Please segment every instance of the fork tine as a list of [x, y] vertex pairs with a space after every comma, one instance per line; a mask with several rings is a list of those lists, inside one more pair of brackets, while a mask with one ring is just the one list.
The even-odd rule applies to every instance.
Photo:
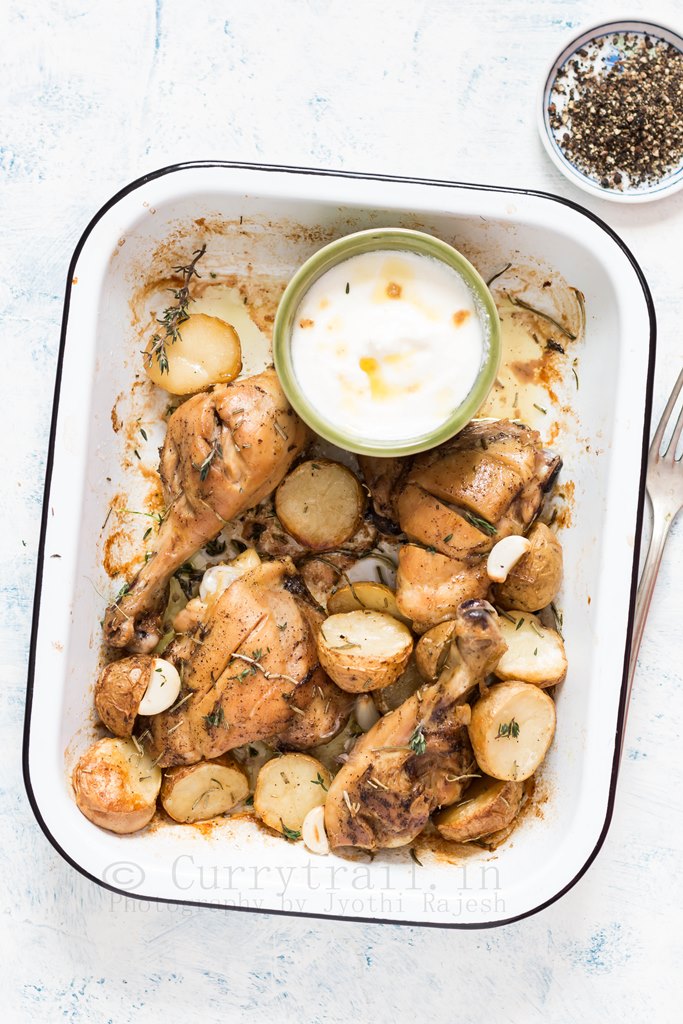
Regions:
[[661, 446], [665, 430], [670, 418], [679, 395], [683, 386], [683, 369], [682, 369], [675, 384], [659, 423], [650, 447], [650, 457], [659, 458]]
[[667, 447], [667, 451], [665, 454], [671, 453], [671, 457], [675, 459], [676, 452], [683, 428], [683, 406], [679, 412], [670, 443]]

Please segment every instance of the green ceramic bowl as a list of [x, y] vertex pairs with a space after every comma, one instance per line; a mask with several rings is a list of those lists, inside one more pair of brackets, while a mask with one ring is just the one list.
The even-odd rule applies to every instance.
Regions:
[[[355, 453], [386, 457], [401, 456], [430, 449], [456, 434], [469, 422], [486, 399], [495, 380], [500, 362], [500, 327], [497, 311], [490, 292], [481, 276], [465, 257], [450, 245], [427, 233], [401, 228], [380, 228], [356, 232], [333, 241], [313, 254], [292, 277], [279, 303], [273, 330], [273, 352], [275, 367], [286, 396], [301, 418], [320, 436], [344, 449]], [[484, 327], [484, 349], [479, 373], [470, 392], [439, 427], [427, 433], [400, 441], [360, 436], [346, 432], [343, 426], [325, 418], [310, 403], [298, 384], [293, 368], [291, 354], [291, 335], [298, 309], [304, 295], [318, 278], [332, 267], [354, 256], [376, 250], [408, 251], [438, 259], [456, 271], [474, 295], [476, 307]]]

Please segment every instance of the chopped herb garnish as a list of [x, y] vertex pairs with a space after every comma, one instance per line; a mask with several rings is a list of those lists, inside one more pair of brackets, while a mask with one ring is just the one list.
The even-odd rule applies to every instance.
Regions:
[[294, 830], [287, 827], [282, 819], [280, 819], [281, 825], [285, 838], [290, 841], [296, 841], [301, 839], [301, 830]]
[[149, 537], [152, 532], [152, 528], [151, 526], [147, 528], [147, 529], [143, 535], [143, 541], [144, 541]]
[[148, 440], [148, 436], [144, 428], [140, 427], [140, 433], [144, 440], [146, 441]]
[[225, 719], [223, 707], [219, 705], [218, 707], [213, 710], [210, 714], [203, 716], [207, 726], [214, 727], [220, 727], [225, 725]]
[[549, 350], [565, 354], [565, 350], [563, 346], [558, 342], [551, 338], [548, 337], [546, 347]]
[[419, 755], [425, 754], [426, 748], [426, 742], [423, 731], [422, 726], [418, 726], [411, 737], [409, 741], [408, 745], [413, 752]]
[[244, 800], [245, 806], [253, 806], [254, 800], [253, 795], [250, 795]]
[[222, 460], [223, 454], [221, 443], [217, 440], [215, 440], [208, 454], [201, 464], [197, 467], [199, 471], [200, 481], [204, 482], [208, 475], [212, 462], [218, 454]]
[[577, 392], [579, 389], [579, 380], [578, 375], [576, 370], [573, 366], [572, 368], [572, 372], [574, 376], [575, 380], [576, 388]]
[[513, 716], [509, 723], [500, 723], [496, 737], [497, 738], [515, 738], [519, 737], [520, 727]]
[[141, 460], [141, 457], [137, 449], [134, 449], [134, 455], [138, 458], [136, 459]]
[[350, 290], [350, 283], [348, 282], [346, 283], [345, 292], [347, 294], [349, 294]]
[[315, 780], [311, 780], [313, 785], [319, 785], [324, 792], [328, 792], [328, 788], [325, 783], [323, 776], [317, 771]]
[[443, 538], [444, 543], [448, 543], [452, 538], [454, 534], [450, 533]]
[[533, 403], [534, 408], [535, 408], [543, 414], [546, 415], [547, 413], [547, 409], [543, 407], [536, 403]]
[[285, 623], [278, 623], [277, 625], [279, 630], [283, 631], [287, 628], [288, 622], [283, 622]]
[[523, 624], [525, 620], [524, 617], [520, 617], [520, 618], [516, 623], [515, 631], [519, 630]]

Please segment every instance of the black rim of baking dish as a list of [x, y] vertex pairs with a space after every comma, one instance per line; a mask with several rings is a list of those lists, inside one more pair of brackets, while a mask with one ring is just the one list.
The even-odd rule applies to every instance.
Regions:
[[[143, 175], [120, 190], [105, 203], [87, 225], [76, 246], [68, 268], [53, 399], [40, 531], [29, 655], [22, 758], [24, 785], [34, 816], [47, 839], [65, 861], [86, 878], [115, 894], [149, 902], [287, 916], [416, 927], [477, 930], [498, 927], [528, 918], [553, 904], [568, 892], [582, 878], [597, 856], [608, 833], [614, 808], [619, 767], [624, 738], [628, 698], [628, 671], [632, 638], [644, 509], [647, 460], [649, 441], [656, 345], [656, 318], [653, 300], [645, 277], [636, 259], [619, 235], [595, 214], [572, 200], [539, 190], [490, 186], [445, 180], [219, 160], [202, 160], [174, 164]], [[553, 896], [524, 913], [501, 920], [482, 922], [461, 922], [405, 921], [372, 917], [250, 907], [228, 906], [224, 904], [145, 895], [120, 889], [89, 873], [66, 852], [52, 835], [42, 816], [32, 788], [29, 767], [29, 744], [37, 642], [50, 489], [54, 459], [56, 431], [72, 281], [79, 256], [92, 230], [102, 217], [123, 198], [153, 180], [180, 171], [206, 168], [247, 170], [276, 173], [411, 184], [539, 197], [571, 208], [596, 224], [619, 246], [633, 267], [643, 292], [650, 324], [648, 363], [641, 454], [641, 464], [627, 629], [612, 767], [605, 820], [593, 850], [577, 873]]]

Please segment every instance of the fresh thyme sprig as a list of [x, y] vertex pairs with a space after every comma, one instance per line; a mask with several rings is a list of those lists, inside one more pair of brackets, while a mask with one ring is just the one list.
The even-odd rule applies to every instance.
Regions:
[[180, 328], [189, 318], [188, 305], [192, 300], [189, 289], [190, 280], [194, 277], [201, 277], [196, 269], [197, 264], [206, 252], [206, 243], [201, 248], [193, 252], [193, 258], [188, 265], [173, 267], [174, 272], [181, 275], [182, 283], [178, 289], [170, 289], [176, 301], [164, 311], [161, 318], [157, 318], [157, 323], [161, 325], [162, 330], [152, 335], [151, 344], [145, 355], [149, 366], [156, 357], [161, 375], [168, 373], [169, 367], [166, 346], [174, 344], [181, 336]]

